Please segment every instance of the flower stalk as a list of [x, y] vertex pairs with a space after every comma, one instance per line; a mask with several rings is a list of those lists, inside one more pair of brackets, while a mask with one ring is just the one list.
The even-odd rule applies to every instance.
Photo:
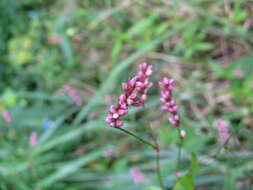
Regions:
[[155, 145], [145, 140], [137, 135], [136, 135], [133, 133], [125, 129], [118, 127], [119, 128], [115, 128], [135, 138], [143, 143], [156, 150], [157, 149], [159, 148]]
[[161, 96], [160, 100], [163, 104], [164, 105], [160, 108], [163, 110], [169, 113], [169, 115], [170, 115], [168, 119], [171, 124], [177, 128], [178, 134], [180, 141], [178, 148], [177, 159], [176, 176], [178, 177], [179, 172], [180, 168], [181, 156], [181, 150], [183, 145], [183, 141], [186, 134], [186, 132], [185, 131], [180, 129], [180, 117], [178, 113], [178, 106], [173, 98], [173, 93], [175, 80], [172, 78], [164, 77], [160, 82], [159, 80], [159, 85], [162, 90], [161, 89], [160, 96]]
[[[153, 83], [149, 81], [150, 76], [152, 73], [152, 67], [149, 63], [144, 63], [139, 66], [140, 71], [136, 75], [125, 83], [122, 83], [122, 88], [124, 93], [120, 95], [117, 105], [112, 105], [109, 109], [109, 113], [106, 118], [106, 122], [111, 126], [135, 138], [144, 144], [152, 148], [156, 151], [156, 164], [157, 176], [161, 189], [165, 190], [163, 183], [161, 172], [160, 161], [160, 148], [156, 138], [154, 137], [151, 128], [151, 135], [153, 139], [154, 143], [152, 143], [127, 130], [122, 127], [124, 124], [121, 117], [127, 115], [129, 106], [133, 106], [137, 107], [144, 106], [145, 102], [147, 99], [147, 93], [149, 89], [153, 86]], [[177, 128], [179, 137], [181, 141], [179, 147], [177, 162], [177, 169], [176, 173], [179, 173], [180, 166], [181, 152], [181, 147], [183, 143], [183, 140], [186, 134], [184, 130], [180, 130], [180, 119], [179, 115], [177, 111], [178, 107], [175, 100], [172, 99], [172, 94], [174, 87], [173, 85], [175, 81], [173, 78], [164, 77], [160, 82], [159, 80], [159, 85], [162, 89], [160, 93], [161, 97], [160, 100], [164, 105], [160, 108], [165, 111], [166, 111], [171, 115], [168, 119], [171, 124]]]

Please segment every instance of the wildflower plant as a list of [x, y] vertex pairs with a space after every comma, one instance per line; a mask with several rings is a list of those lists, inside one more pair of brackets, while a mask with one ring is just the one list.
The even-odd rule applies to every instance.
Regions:
[[[122, 88], [124, 93], [119, 96], [118, 103], [115, 105], [110, 106], [108, 115], [105, 120], [110, 126], [120, 130], [125, 133], [136, 138], [138, 140], [154, 149], [156, 152], [156, 167], [158, 180], [160, 185], [161, 189], [165, 189], [162, 178], [160, 170], [160, 154], [159, 156], [160, 148], [156, 138], [152, 135], [153, 142], [152, 143], [129, 131], [123, 128], [124, 123], [122, 120], [123, 116], [127, 115], [129, 106], [139, 107], [144, 105], [147, 99], [148, 95], [147, 96], [148, 90], [155, 84], [149, 80], [152, 73], [152, 65], [145, 62], [139, 65], [139, 71], [137, 75], [128, 80], [126, 83], [122, 83]], [[170, 123], [178, 129], [178, 134], [181, 141], [178, 153], [178, 158], [177, 169], [176, 174], [180, 173], [179, 171], [180, 167], [181, 145], [182, 147], [184, 137], [186, 136], [185, 130], [180, 130], [180, 117], [178, 113], [178, 106], [175, 101], [172, 97], [172, 94], [174, 87], [175, 80], [172, 78], [165, 77], [160, 81], [158, 82], [161, 89], [160, 96], [160, 100], [163, 104], [161, 109], [169, 113], [171, 115], [168, 119]], [[175, 176], [180, 177], [179, 174]], [[133, 171], [130, 172], [134, 173]]]

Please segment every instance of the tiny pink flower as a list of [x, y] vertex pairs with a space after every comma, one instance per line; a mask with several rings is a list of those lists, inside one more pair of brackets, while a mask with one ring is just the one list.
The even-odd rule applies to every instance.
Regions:
[[32, 132], [29, 138], [29, 146], [32, 147], [36, 146], [38, 141], [38, 136], [36, 132]]
[[244, 75], [243, 71], [241, 69], [238, 69], [234, 70], [234, 76], [238, 78], [242, 78]]
[[186, 131], [185, 130], [181, 130], [180, 132], [180, 136], [183, 140], [186, 135]]
[[224, 143], [225, 142], [229, 139], [230, 134], [229, 133], [229, 122], [226, 120], [219, 119], [215, 121], [215, 123], [218, 129], [219, 133], [219, 137], [220, 141]]
[[5, 122], [10, 123], [12, 121], [11, 114], [7, 111], [3, 111], [2, 114], [2, 116]]
[[134, 182], [135, 184], [139, 184], [143, 182], [144, 180], [144, 176], [143, 175], [138, 168], [132, 168], [131, 167], [130, 172], [133, 177]]
[[81, 106], [83, 103], [82, 98], [78, 92], [77, 90], [66, 84], [66, 85], [63, 86], [63, 90], [67, 95], [71, 97], [74, 102], [77, 106]]
[[61, 40], [61, 38], [57, 36], [54, 36], [49, 38], [48, 37], [47, 42], [48, 44], [55, 45], [59, 44]]
[[75, 154], [79, 156], [86, 154], [85, 153], [85, 149], [81, 148], [77, 148], [79, 149], [76, 149]]
[[179, 171], [175, 171], [177, 172], [175, 174], [177, 178], [181, 177], [182, 175], [183, 174]]
[[103, 156], [106, 157], [114, 157], [118, 154], [117, 153], [111, 150], [103, 152]]

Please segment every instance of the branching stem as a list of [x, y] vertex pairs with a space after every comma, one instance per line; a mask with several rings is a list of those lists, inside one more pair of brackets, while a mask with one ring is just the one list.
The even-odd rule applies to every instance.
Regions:
[[120, 130], [125, 133], [137, 139], [143, 143], [147, 145], [156, 150], [158, 147], [157, 147], [151, 143], [145, 140], [131, 132], [127, 130], [120, 127], [115, 128], [119, 130]]

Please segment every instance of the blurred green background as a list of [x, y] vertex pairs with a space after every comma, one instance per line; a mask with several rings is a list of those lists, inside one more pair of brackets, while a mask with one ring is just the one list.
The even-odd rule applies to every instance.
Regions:
[[[109, 126], [105, 121], [109, 106], [116, 103], [121, 91], [121, 82], [126, 81], [136, 73], [139, 64], [147, 60], [154, 68], [153, 82], [164, 76], [174, 77], [176, 81], [176, 91], [175, 96], [180, 107], [182, 126], [187, 133], [182, 152], [182, 175], [189, 171], [192, 151], [197, 155], [199, 166], [197, 174], [194, 179], [195, 189], [204, 190], [253, 190], [253, 95], [253, 0], [90, 0], [0, 0], [0, 111], [2, 115], [0, 122], [0, 190], [85, 190], [159, 190], [155, 169], [155, 152], [132, 138]], [[158, 87], [153, 87], [149, 93], [149, 98], [144, 108], [132, 108], [127, 116], [125, 128], [148, 140], [152, 140], [148, 125], [153, 128], [161, 147], [161, 157], [162, 173], [166, 187], [171, 190], [176, 182], [175, 175], [178, 137], [176, 129], [167, 122], [167, 115], [160, 111]], [[218, 129], [214, 122], [220, 118], [228, 122], [231, 137], [224, 147], [219, 140]], [[83, 102], [81, 106], [75, 104], [72, 97], [62, 89], [65, 84], [71, 86]], [[134, 183], [130, 168], [138, 168], [144, 176], [144, 181], [138, 185]], [[173, 190], [181, 190], [186, 188], [175, 186]], [[212, 156], [218, 151], [218, 156]]]

